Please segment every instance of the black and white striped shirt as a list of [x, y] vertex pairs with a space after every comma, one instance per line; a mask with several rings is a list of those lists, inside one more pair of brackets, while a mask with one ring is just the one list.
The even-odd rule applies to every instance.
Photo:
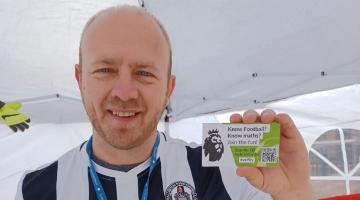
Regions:
[[[173, 139], [166, 135], [160, 134], [161, 138], [156, 165], [150, 177], [149, 184], [149, 199], [153, 200], [166, 199], [174, 199], [182, 195], [176, 194], [181, 188], [191, 199], [208, 200], [216, 199], [224, 200], [228, 199], [255, 200], [262, 200], [271, 199], [269, 195], [262, 192], [254, 188], [243, 178], [236, 176], [235, 172], [232, 168], [228, 169], [215, 167], [202, 167], [201, 162], [201, 146], [193, 146], [178, 140]], [[18, 184], [18, 189], [16, 197], [17, 200], [80, 200], [84, 199], [97, 200], [88, 168], [89, 163], [89, 159], [85, 149], [86, 143], [71, 150], [56, 161], [50, 164], [40, 167], [38, 170], [25, 173]], [[126, 172], [110, 169], [94, 163], [96, 170], [105, 192], [109, 200], [124, 199], [140, 199], [148, 175], [149, 165], [149, 160]]]

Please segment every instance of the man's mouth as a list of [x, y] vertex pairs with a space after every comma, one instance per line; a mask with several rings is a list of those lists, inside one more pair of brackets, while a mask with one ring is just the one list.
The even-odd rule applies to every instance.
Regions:
[[108, 113], [112, 115], [115, 120], [123, 122], [129, 122], [135, 119], [139, 115], [141, 114], [141, 111], [131, 110], [126, 110], [121, 111], [117, 110], [108, 110]]
[[119, 117], [131, 117], [136, 115], [136, 112], [120, 112], [112, 111], [112, 114]]

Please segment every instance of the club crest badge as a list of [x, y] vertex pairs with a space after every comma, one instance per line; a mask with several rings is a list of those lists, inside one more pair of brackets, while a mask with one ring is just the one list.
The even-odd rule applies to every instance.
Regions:
[[208, 157], [208, 160], [212, 162], [220, 160], [224, 151], [224, 146], [222, 140], [221, 142], [221, 137], [218, 129], [211, 129], [213, 130], [209, 130], [208, 133], [209, 136], [205, 139], [203, 147], [204, 151], [205, 157]]
[[169, 185], [166, 190], [165, 195], [165, 199], [168, 200], [198, 200], [197, 195], [195, 191], [194, 187], [187, 183], [183, 181], [178, 181]]

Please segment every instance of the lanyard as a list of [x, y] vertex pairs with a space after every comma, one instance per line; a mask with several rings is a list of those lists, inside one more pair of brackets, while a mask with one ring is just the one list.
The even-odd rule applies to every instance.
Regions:
[[[98, 200], [107, 200], [107, 198], [98, 176], [96, 172], [94, 163], [93, 162], [90, 157], [92, 149], [92, 136], [91, 136], [86, 146], [86, 151], [89, 157], [89, 170], [90, 174], [97, 197]], [[141, 198], [141, 200], [147, 200], [148, 198], [149, 182], [150, 176], [152, 172], [156, 165], [157, 155], [157, 151], [159, 146], [160, 140], [159, 134], [157, 134], [156, 141], [153, 147], [153, 149], [151, 155], [149, 171], [149, 176], [148, 174], [147, 180], [145, 184]]]

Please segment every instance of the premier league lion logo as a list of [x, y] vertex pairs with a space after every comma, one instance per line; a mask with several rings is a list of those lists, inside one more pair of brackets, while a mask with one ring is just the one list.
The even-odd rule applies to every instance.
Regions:
[[205, 156], [206, 158], [209, 154], [209, 161], [213, 161], [212, 162], [220, 160], [224, 151], [224, 146], [221, 140], [221, 135], [220, 137], [219, 132], [216, 128], [215, 130], [209, 130], [208, 134], [210, 135], [205, 139], [205, 140], [203, 148], [204, 149]]

